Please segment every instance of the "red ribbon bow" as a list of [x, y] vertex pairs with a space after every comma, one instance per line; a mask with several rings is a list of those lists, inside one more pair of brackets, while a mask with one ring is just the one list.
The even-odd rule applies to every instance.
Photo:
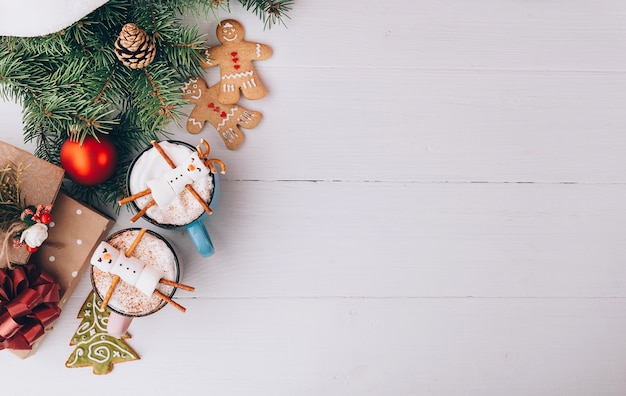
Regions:
[[59, 298], [59, 289], [53, 278], [48, 274], [40, 270], [33, 264], [22, 265], [11, 269], [0, 269], [0, 350], [7, 348], [19, 350], [30, 350], [31, 346], [60, 315], [61, 310], [58, 306]]

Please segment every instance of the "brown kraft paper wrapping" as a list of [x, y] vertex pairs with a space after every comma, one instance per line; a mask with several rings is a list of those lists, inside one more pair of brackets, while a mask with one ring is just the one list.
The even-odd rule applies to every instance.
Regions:
[[[22, 166], [23, 172], [20, 178], [22, 185], [22, 196], [25, 200], [26, 205], [41, 205], [53, 204], [59, 191], [64, 174], [63, 169], [44, 160], [38, 158], [26, 151], [18, 148], [0, 140], [0, 167], [4, 167], [10, 162], [17, 166]], [[17, 264], [27, 264], [30, 254], [24, 247], [20, 248], [14, 248], [11, 246], [8, 250], [10, 261]], [[0, 267], [6, 267], [7, 260], [5, 254], [0, 251]], [[0, 240], [4, 239], [4, 233], [0, 231]]]
[[[53, 221], [53, 225], [49, 227], [49, 236], [40, 248], [31, 256], [30, 261], [54, 277], [59, 286], [60, 297], [59, 308], [63, 308], [88, 267], [89, 260], [95, 249], [101, 240], [105, 239], [114, 223], [112, 219], [102, 214], [90, 207], [68, 196], [64, 191], [60, 191], [57, 197], [51, 212]], [[10, 351], [21, 358], [25, 358], [35, 353], [45, 336], [45, 334], [32, 345], [32, 350], [19, 351], [15, 350]]]

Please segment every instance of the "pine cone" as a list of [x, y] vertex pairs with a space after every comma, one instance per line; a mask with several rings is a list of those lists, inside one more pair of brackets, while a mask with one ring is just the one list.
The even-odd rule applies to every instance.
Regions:
[[115, 42], [115, 53], [117, 57], [124, 65], [133, 69], [140, 69], [146, 67], [154, 60], [156, 53], [156, 47], [150, 36], [144, 31], [138, 27], [133, 23], [128, 23], [123, 26], [118, 37]]

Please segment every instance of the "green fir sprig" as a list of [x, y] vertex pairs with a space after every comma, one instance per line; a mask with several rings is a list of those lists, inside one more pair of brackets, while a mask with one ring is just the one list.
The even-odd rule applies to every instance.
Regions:
[[[0, 97], [21, 103], [23, 110], [24, 142], [36, 141], [35, 154], [55, 164], [60, 165], [60, 147], [67, 138], [77, 136], [81, 141], [87, 136], [109, 135], [117, 148], [119, 161], [114, 176], [101, 185], [87, 187], [70, 182], [65, 186], [74, 194], [90, 203], [112, 204], [123, 195], [128, 159], [152, 140], [166, 137], [165, 128], [171, 121], [178, 123], [184, 115], [180, 110], [186, 102], [182, 98], [180, 87], [189, 77], [201, 75], [204, 71], [200, 66], [207, 39], [199, 33], [197, 26], [188, 26], [182, 22], [183, 15], [202, 13], [218, 17], [222, 11], [229, 11], [229, 0], [110, 0], [104, 5], [61, 32], [39, 37], [20, 37], [0, 36]], [[123, 65], [114, 55], [114, 44], [122, 26], [129, 22], [134, 23], [154, 39], [157, 48], [156, 59], [143, 69], [131, 69]], [[246, 9], [256, 13], [267, 27], [282, 22], [294, 0], [265, 1], [238, 0]]]
[[283, 18], [290, 18], [287, 14], [292, 8], [294, 0], [278, 0], [274, 1], [268, 0], [239, 0], [243, 7], [260, 17], [266, 28], [270, 28], [276, 24], [281, 24], [285, 25]]
[[9, 230], [14, 223], [19, 221], [24, 208], [24, 203], [21, 191], [21, 186], [20, 177], [22, 173], [22, 168], [12, 163], [8, 163], [4, 167], [0, 168], [0, 230], [5, 232]]

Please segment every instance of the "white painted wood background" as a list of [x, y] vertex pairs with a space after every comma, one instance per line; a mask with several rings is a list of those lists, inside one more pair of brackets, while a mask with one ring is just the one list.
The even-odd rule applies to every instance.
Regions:
[[[247, 39], [271, 45], [274, 57], [256, 64], [271, 93], [264, 99], [244, 104], [265, 114], [260, 126], [249, 131], [241, 150], [230, 152], [220, 145], [213, 129], [201, 133], [228, 167], [218, 207], [207, 223], [217, 249], [216, 256], [202, 261], [182, 232], [162, 233], [184, 251], [185, 281], [198, 287], [196, 293], [177, 292], [178, 301], [189, 309], [184, 315], [170, 307], [133, 323], [129, 343], [141, 355], [141, 361], [118, 364], [109, 376], [93, 376], [90, 369], [65, 369], [64, 362], [74, 349], [68, 344], [80, 321], [75, 316], [91, 286], [85, 277], [37, 355], [22, 361], [7, 352], [0, 353], [1, 395], [32, 395], [34, 386], [48, 384], [48, 394], [74, 393], [77, 385], [84, 394], [186, 395], [378, 395], [626, 395], [626, 20], [626, 3], [620, 0], [570, 1], [474, 0], [298, 1], [286, 29], [278, 27], [265, 31], [255, 17], [234, 6], [232, 16], [244, 23]], [[0, 139], [23, 146], [19, 105], [0, 103]], [[172, 126], [175, 136], [194, 144], [198, 138]], [[200, 22], [214, 44], [215, 21]], [[127, 227], [129, 214], [122, 212], [115, 229]]]

